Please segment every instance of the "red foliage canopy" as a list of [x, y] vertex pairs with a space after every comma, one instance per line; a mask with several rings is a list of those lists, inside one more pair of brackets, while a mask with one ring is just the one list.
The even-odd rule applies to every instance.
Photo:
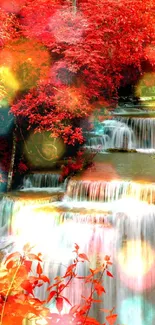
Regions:
[[[79, 0], [77, 8], [68, 1], [26, 0], [17, 13], [3, 12], [9, 22], [6, 32], [6, 25], [1, 27], [10, 38], [14, 37], [12, 31], [12, 20], [16, 20], [14, 27], [17, 42], [26, 39], [28, 43], [33, 41], [41, 45], [50, 57], [50, 65], [42, 60], [42, 55], [40, 56], [41, 64], [35, 62], [31, 45], [30, 50], [26, 56], [23, 49], [23, 55], [21, 63], [22, 52], [20, 51], [19, 61], [11, 67], [12, 71], [20, 81], [18, 92], [12, 108], [13, 113], [28, 118], [29, 123], [39, 131], [43, 130], [51, 130], [55, 136], [62, 136], [66, 142], [75, 144], [75, 136], [80, 131], [77, 141], [82, 142], [81, 130], [70, 125], [74, 119], [88, 116], [94, 108], [94, 102], [117, 95], [117, 91], [124, 76], [124, 69], [135, 68], [139, 75], [143, 73], [142, 66], [144, 61], [149, 61], [153, 68], [154, 64], [155, 22], [155, 5], [153, 0], [126, 0], [114, 1], [108, 0], [105, 5], [105, 0]], [[31, 77], [31, 82], [26, 82], [26, 87], [22, 86], [30, 72], [34, 71], [35, 78]], [[26, 71], [22, 75], [23, 81], [19, 78], [22, 67]], [[137, 73], [132, 74], [130, 78], [137, 79]], [[27, 45], [24, 50], [27, 51]]]

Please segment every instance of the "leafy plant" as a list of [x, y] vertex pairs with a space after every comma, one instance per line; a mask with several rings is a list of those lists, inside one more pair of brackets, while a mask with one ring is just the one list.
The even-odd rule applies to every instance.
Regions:
[[[104, 273], [110, 277], [114, 277], [109, 270], [109, 267], [112, 263], [109, 256], [104, 256], [103, 264], [95, 269], [89, 269], [90, 273], [86, 276], [79, 276], [77, 273], [77, 265], [80, 263], [89, 263], [89, 260], [86, 254], [79, 252], [79, 247], [76, 243], [74, 248], [75, 257], [72, 264], [67, 267], [64, 276], [56, 276], [53, 284], [50, 284], [49, 278], [43, 274], [42, 261], [40, 252], [38, 255], [31, 253], [31, 248], [29, 244], [26, 244], [23, 249], [23, 254], [16, 252], [9, 254], [1, 264], [0, 275], [0, 325], [22, 325], [23, 319], [35, 320], [37, 324], [48, 324], [52, 325], [56, 324], [60, 325], [64, 324], [83, 325], [101, 325], [95, 318], [90, 317], [89, 314], [93, 304], [102, 302], [101, 294], [105, 294], [105, 289], [102, 283]], [[73, 278], [84, 281], [85, 285], [89, 287], [89, 292], [88, 296], [82, 296], [83, 304], [71, 306], [71, 303], [64, 293], [66, 288], [70, 287]], [[41, 287], [44, 283], [48, 283], [47, 296], [47, 300], [40, 300], [36, 298], [34, 291], [37, 287]], [[117, 318], [113, 308], [112, 310], [100, 310], [107, 313], [106, 320], [108, 325], [114, 325]], [[49, 302], [55, 302], [57, 313], [52, 312], [46, 307]], [[66, 303], [70, 306], [68, 314], [63, 312], [64, 303]], [[32, 274], [32, 264], [34, 260], [36, 264], [36, 275]], [[100, 298], [101, 299], [96, 299], [96, 295]]]
[[82, 149], [77, 152], [76, 156], [72, 157], [70, 157], [66, 160], [66, 164], [63, 164], [61, 167], [61, 174], [60, 179], [63, 180], [64, 178], [73, 176], [78, 173], [86, 169], [87, 168], [91, 168], [89, 167], [93, 166], [93, 160], [96, 155], [99, 152], [97, 151], [92, 151], [88, 153], [87, 153]]

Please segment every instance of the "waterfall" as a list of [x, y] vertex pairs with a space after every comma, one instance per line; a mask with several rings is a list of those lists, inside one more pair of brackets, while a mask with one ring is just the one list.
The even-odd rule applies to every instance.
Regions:
[[[56, 275], [64, 275], [67, 266], [73, 261], [74, 257], [73, 249], [76, 242], [80, 247], [80, 252], [85, 253], [91, 262], [80, 263], [77, 270], [79, 276], [88, 274], [90, 266], [93, 269], [103, 264], [105, 255], [110, 255], [113, 263], [109, 270], [113, 274], [113, 278], [109, 277], [105, 274], [103, 278], [103, 285], [106, 292], [99, 298], [103, 301], [99, 304], [94, 304], [92, 310], [92, 316], [97, 318], [101, 323], [105, 323], [105, 314], [100, 312], [100, 308], [111, 309], [115, 306], [119, 324], [136, 325], [155, 325], [155, 319], [154, 305], [155, 297], [155, 238], [154, 234], [155, 224], [155, 184], [143, 184], [126, 181], [110, 181], [112, 182], [101, 181], [77, 180], [75, 178], [68, 180], [66, 194], [62, 202], [54, 202], [50, 203], [50, 196], [38, 199], [35, 196], [30, 199], [18, 198], [14, 199], [13, 209], [8, 198], [8, 212], [11, 208], [11, 234], [16, 240], [16, 249], [21, 250], [23, 245], [28, 241], [33, 245], [36, 245], [34, 252], [42, 252], [44, 273], [49, 277], [52, 282]], [[89, 291], [83, 281], [76, 279], [72, 284], [64, 293], [69, 299], [73, 305], [81, 303], [81, 294], [87, 296]], [[35, 293], [38, 298], [45, 299], [46, 295], [47, 283], [43, 287], [37, 288]], [[1, 227], [8, 221], [5, 204], [3, 203], [1, 210], [3, 217]], [[51, 311], [55, 310], [52, 300], [49, 304]], [[64, 307], [64, 312], [71, 308], [66, 304]]]
[[151, 152], [155, 151], [155, 118], [129, 117], [119, 117], [110, 120], [106, 120], [100, 124], [100, 128], [96, 128], [94, 132], [90, 132], [88, 138], [87, 142], [86, 147], [95, 149], [100, 149], [100, 152], [109, 148], [124, 149], [129, 149], [127, 150], [135, 149], [138, 151], [147, 152]]
[[69, 201], [71, 198], [74, 202], [79, 201], [86, 201], [97, 202], [95, 201], [104, 202], [112, 202], [117, 201], [122, 198], [134, 197], [138, 200], [145, 201], [151, 204], [155, 203], [155, 184], [142, 184], [134, 182], [128, 181], [112, 181], [108, 182], [104, 181], [91, 181], [87, 180], [81, 181], [71, 179], [68, 183], [67, 191], [66, 193], [67, 197], [64, 199]]
[[[114, 278], [109, 277], [105, 274], [103, 280], [103, 284], [106, 291], [102, 298], [102, 303], [93, 306], [92, 313], [101, 323], [105, 321], [104, 314], [99, 311], [100, 308], [111, 309], [114, 305], [118, 314], [118, 322], [123, 324], [136, 325], [153, 325], [153, 319], [155, 319], [154, 306], [155, 293], [154, 289], [155, 285], [155, 273], [154, 269], [155, 263], [155, 238], [154, 234], [155, 224], [155, 210], [154, 206], [136, 199], [132, 199], [128, 198], [125, 205], [119, 205], [112, 214], [102, 213], [93, 213], [73, 212], [55, 212], [53, 208], [52, 204], [40, 205], [32, 207], [26, 207], [17, 214], [14, 221], [14, 232], [19, 233], [24, 244], [24, 237], [28, 239], [33, 243], [38, 240], [38, 248], [42, 250], [44, 258], [44, 272], [49, 277], [52, 283], [55, 276], [64, 274], [67, 266], [71, 263], [74, 257], [72, 252], [75, 242], [79, 244], [80, 248], [80, 252], [85, 252], [89, 258], [90, 264], [87, 263], [79, 265], [77, 271], [79, 275], [87, 275], [89, 267], [95, 268], [102, 264], [104, 259], [105, 254], [110, 255], [113, 264], [110, 270]], [[82, 280], [75, 280], [65, 293], [73, 305], [81, 303], [81, 294], [87, 296], [88, 292]], [[36, 294], [39, 298], [45, 299], [46, 284], [43, 291], [41, 288], [37, 289]], [[128, 308], [132, 310], [132, 315], [128, 312]], [[34, 234], [34, 227], [38, 230]], [[49, 306], [53, 310], [53, 303]], [[66, 304], [65, 308], [70, 308]]]
[[134, 132], [135, 138], [135, 144], [136, 149], [155, 149], [155, 118], [123, 118], [123, 116], [120, 120], [124, 123]]
[[84, 147], [89, 148], [96, 150], [94, 149], [108, 149], [109, 147], [109, 140], [110, 140], [109, 136], [105, 134], [96, 136], [92, 136], [91, 133], [89, 139], [88, 137], [88, 142], [86, 146]]
[[60, 174], [56, 174], [52, 173], [52, 174], [49, 173], [45, 174], [39, 173], [35, 173], [33, 174], [29, 174], [23, 177], [23, 184], [21, 188], [21, 190], [28, 191], [42, 191], [46, 189], [47, 190], [51, 190], [55, 191], [62, 190], [63, 185], [61, 181], [60, 180]]
[[[1, 199], [0, 204], [0, 250], [1, 250], [6, 253], [10, 252], [13, 248], [15, 244], [16, 239], [12, 230], [14, 226], [14, 220], [15, 216], [20, 212], [18, 211], [23, 211], [25, 206], [32, 206], [36, 204], [41, 204], [49, 203], [51, 199], [51, 196], [40, 197], [40, 198], [35, 197], [30, 199], [27, 197], [23, 199], [12, 195], [12, 197], [10, 196], [5, 196]], [[6, 249], [4, 249], [9, 247], [6, 252]]]

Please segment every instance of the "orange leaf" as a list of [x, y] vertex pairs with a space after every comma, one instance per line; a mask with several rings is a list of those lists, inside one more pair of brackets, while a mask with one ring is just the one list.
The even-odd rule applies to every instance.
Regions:
[[32, 283], [29, 282], [29, 280], [25, 280], [21, 283], [21, 287], [29, 293], [33, 295], [33, 287]]
[[79, 310], [80, 305], [76, 305], [74, 306], [70, 309], [69, 314], [75, 314], [73, 313], [77, 312], [78, 308]]
[[103, 292], [105, 293], [106, 292], [103, 286], [99, 283], [95, 283], [94, 288], [95, 286], [96, 293], [97, 291], [98, 296], [101, 296]]
[[8, 270], [12, 268], [14, 265], [15, 261], [12, 260], [8, 262], [6, 266], [6, 267]]
[[72, 274], [72, 270], [76, 267], [76, 264], [72, 264], [68, 266], [66, 272], [67, 273], [64, 275], [68, 275], [69, 273], [69, 276], [71, 272]]
[[63, 298], [59, 297], [57, 298], [56, 299], [56, 306], [59, 312], [60, 314], [63, 308]]
[[38, 263], [37, 268], [37, 274], [40, 275], [42, 274], [43, 270], [40, 264], [41, 263]]
[[42, 262], [42, 261], [38, 255], [34, 254], [29, 254], [27, 255], [30, 260], [37, 260], [41, 262]]
[[27, 253], [31, 251], [31, 249], [35, 246], [30, 246], [30, 244], [28, 243], [23, 246], [23, 251]]
[[15, 259], [13, 258], [17, 259], [18, 257], [18, 260], [21, 256], [22, 255], [18, 252], [15, 252], [11, 254], [6, 258], [5, 263], [6, 265], [7, 261], [9, 261], [11, 259]]
[[48, 277], [44, 275], [40, 275], [40, 280], [44, 281], [42, 282], [46, 282], [50, 283], [50, 281]]
[[114, 325], [115, 322], [117, 318], [117, 314], [112, 314], [114, 315], [110, 315], [106, 317], [106, 319], [109, 324], [110, 325]]
[[89, 263], [89, 260], [86, 254], [82, 253], [83, 254], [79, 254], [78, 257], [82, 259], [87, 260]]
[[100, 310], [106, 313], [110, 313], [110, 310], [101, 308]]

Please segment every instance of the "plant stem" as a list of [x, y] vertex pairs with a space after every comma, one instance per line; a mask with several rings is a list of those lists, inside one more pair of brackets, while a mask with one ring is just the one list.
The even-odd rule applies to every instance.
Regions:
[[[95, 291], [95, 287], [93, 290], [93, 286], [94, 282], [93, 284], [94, 277], [94, 275], [92, 280], [91, 287], [91, 291], [89, 299], [90, 298], [91, 300]], [[89, 313], [91, 308], [92, 302], [90, 299], [90, 304], [88, 310], [87, 310], [83, 325], [85, 324]], [[98, 282], [101, 282], [101, 280], [106, 269], [107, 264], [106, 263], [99, 278]]]
[[12, 286], [16, 277], [17, 273], [19, 269], [22, 264], [21, 261], [17, 268], [13, 277], [10, 285], [8, 289], [6, 294], [4, 303], [2, 309], [0, 320], [0, 325], [2, 325], [2, 321], [3, 319], [4, 313], [6, 302], [12, 288]]

